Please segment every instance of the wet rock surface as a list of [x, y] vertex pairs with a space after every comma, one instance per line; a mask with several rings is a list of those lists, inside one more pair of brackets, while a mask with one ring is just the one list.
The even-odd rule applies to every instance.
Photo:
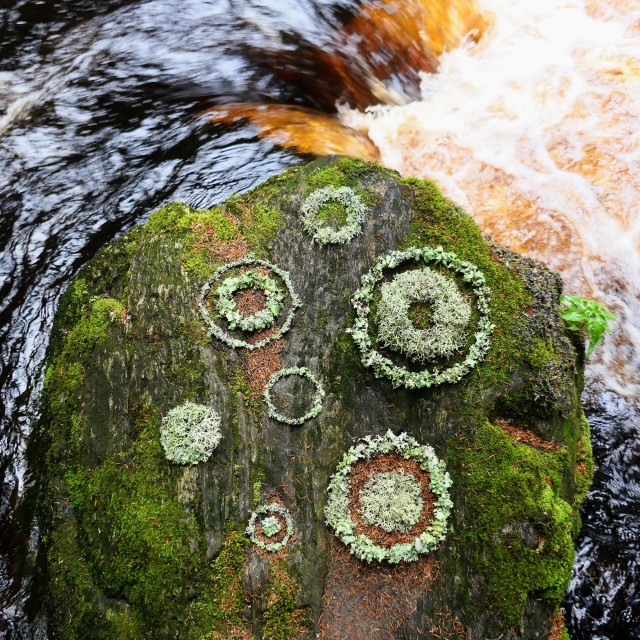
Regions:
[[[82, 272], [63, 297], [51, 345], [38, 447], [47, 452], [42, 509], [48, 520], [46, 588], [52, 638], [81, 638], [91, 628], [95, 638], [311, 638], [318, 634], [325, 639], [461, 637], [545, 638], [569, 580], [581, 506], [592, 470], [588, 430], [579, 402], [582, 380], [582, 346], [567, 338], [558, 312], [559, 279], [534, 261], [517, 256], [483, 239], [472, 220], [428, 182], [401, 179], [397, 174], [360, 161], [334, 157], [292, 170], [210, 211], [196, 211], [175, 203], [151, 215], [150, 222], [104, 249]], [[490, 352], [461, 382], [419, 390], [397, 389], [365, 368], [347, 330], [354, 319], [350, 299], [377, 258], [398, 248], [441, 246], [480, 268], [491, 291], [490, 318], [495, 325]], [[351, 557], [324, 522], [327, 484], [346, 450], [364, 436], [388, 432], [407, 434], [433, 447], [451, 475], [453, 507], [447, 539], [423, 560], [405, 565], [365, 564]], [[235, 349], [209, 336], [196, 302], [201, 286], [229, 256], [241, 257], [248, 252], [286, 271], [302, 303], [287, 334], [254, 351]], [[165, 460], [158, 436], [163, 415], [187, 399], [211, 406], [220, 414], [223, 440], [209, 460], [193, 468], [174, 465]], [[345, 245], [319, 245], [304, 232], [300, 216], [301, 204], [314, 188], [348, 185], [359, 193], [369, 209], [361, 234]], [[296, 427], [268, 418], [262, 396], [263, 385], [276, 370], [290, 367], [309, 367], [325, 390], [321, 414]], [[243, 533], [253, 509], [271, 501], [283, 505], [291, 515], [296, 532], [285, 548], [274, 554], [255, 548]], [[290, 382], [276, 394], [283, 412], [302, 415], [313, 400], [314, 386]], [[519, 442], [504, 425], [533, 435]], [[533, 446], [540, 441], [556, 443], [551, 448]]]

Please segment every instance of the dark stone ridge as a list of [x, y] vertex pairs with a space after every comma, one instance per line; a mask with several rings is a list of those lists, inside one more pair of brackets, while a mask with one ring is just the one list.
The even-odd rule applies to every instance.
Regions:
[[[588, 428], [580, 406], [583, 346], [567, 338], [559, 314], [560, 279], [538, 264], [484, 240], [472, 219], [428, 182], [410, 179], [358, 160], [334, 157], [291, 170], [210, 210], [192, 210], [178, 202], [153, 213], [149, 222], [101, 251], [68, 288], [59, 310], [49, 353], [39, 444], [46, 453], [42, 510], [47, 519], [46, 600], [52, 638], [262, 638], [280, 640], [291, 638], [546, 638], [570, 577], [579, 514], [592, 472]], [[349, 299], [377, 258], [392, 250], [439, 245], [478, 266], [491, 289], [491, 320], [496, 326], [488, 356], [457, 384], [414, 391], [396, 389], [364, 368], [347, 330], [353, 317]], [[419, 562], [396, 566], [366, 565], [352, 558], [323, 523], [327, 484], [344, 452], [361, 436], [387, 432], [406, 433], [435, 449], [451, 474], [454, 507], [446, 540]], [[252, 352], [233, 349], [209, 337], [195, 302], [202, 283], [220, 266], [249, 252], [287, 270], [303, 304], [284, 338]], [[223, 442], [208, 461], [191, 468], [169, 464], [158, 439], [162, 415], [187, 399], [214, 407], [222, 419]], [[299, 213], [304, 198], [315, 188], [328, 185], [354, 187], [370, 209], [361, 234], [346, 245], [318, 245], [303, 231]], [[283, 367], [309, 367], [327, 390], [321, 414], [293, 428], [269, 419], [260, 393], [273, 372]], [[271, 555], [252, 546], [244, 534], [252, 509], [266, 502], [278, 502], [291, 513], [296, 533], [285, 549]], [[313, 386], [295, 379], [277, 388], [274, 397], [290, 415], [303, 415], [314, 392]], [[533, 436], [516, 441], [505, 425]], [[558, 446], [533, 446], [544, 440]]]

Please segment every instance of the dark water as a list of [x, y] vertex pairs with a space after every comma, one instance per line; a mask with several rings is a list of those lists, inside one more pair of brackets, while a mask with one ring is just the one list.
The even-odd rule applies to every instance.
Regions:
[[[32, 477], [24, 452], [36, 416], [41, 367], [58, 298], [73, 275], [99, 248], [144, 218], [162, 202], [179, 199], [204, 208], [306, 159], [259, 139], [251, 125], [212, 125], [199, 113], [212, 105], [230, 102], [294, 104], [332, 113], [337, 99], [362, 107], [374, 99], [366, 89], [367, 64], [354, 53], [340, 52], [354, 73], [348, 88], [318, 52], [336, 47], [334, 35], [357, 10], [357, 2], [295, 0], [231, 2], [222, 0], [78, 1], [0, 1], [0, 397], [0, 637], [46, 638], [45, 621], [36, 617], [37, 598], [31, 598], [38, 530], [28, 507]], [[640, 503], [640, 424], [629, 406], [605, 392], [589, 408], [599, 469], [586, 511], [585, 530], [566, 607], [575, 638], [640, 638], [640, 600], [637, 563]], [[416, 79], [405, 75], [386, 79], [409, 96], [415, 95]]]

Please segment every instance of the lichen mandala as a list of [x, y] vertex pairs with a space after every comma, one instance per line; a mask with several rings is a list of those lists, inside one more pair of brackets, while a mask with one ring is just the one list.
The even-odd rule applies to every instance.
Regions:
[[[202, 286], [197, 302], [199, 309], [211, 335], [217, 339], [234, 348], [244, 348], [248, 350], [260, 349], [273, 340], [281, 338], [291, 327], [295, 313], [301, 302], [294, 289], [288, 273], [267, 261], [249, 256], [249, 257], [223, 265]], [[274, 277], [261, 274], [259, 268], [272, 272], [281, 280], [289, 296], [289, 311], [281, 326], [268, 336], [254, 342], [239, 338], [229, 332], [234, 329], [251, 332], [274, 326], [282, 309], [284, 293]], [[265, 308], [257, 313], [247, 317], [241, 315], [233, 298], [234, 293], [245, 288], [253, 288], [264, 292], [266, 299]], [[219, 295], [214, 312], [208, 308], [207, 299], [212, 289]], [[234, 276], [222, 277], [234, 270], [250, 265], [253, 269]], [[228, 326], [224, 327], [222, 321], [226, 322]]]
[[[329, 483], [327, 504], [325, 510], [326, 523], [357, 558], [367, 562], [384, 561], [392, 564], [418, 560], [420, 556], [430, 553], [446, 536], [448, 519], [453, 505], [449, 493], [451, 481], [444, 464], [429, 445], [422, 445], [406, 433], [395, 435], [389, 430], [385, 435], [365, 438], [346, 453]], [[391, 470], [378, 471], [380, 464]], [[410, 473], [404, 468], [411, 465], [415, 468]]]
[[[456, 383], [485, 356], [490, 346], [490, 336], [494, 328], [489, 318], [489, 290], [482, 272], [472, 263], [462, 260], [454, 253], [444, 251], [442, 247], [425, 247], [392, 252], [378, 259], [373, 267], [362, 279], [362, 285], [351, 298], [357, 316], [350, 332], [360, 351], [363, 365], [372, 368], [376, 377], [388, 377], [395, 387], [424, 388], [443, 383]], [[474, 299], [478, 317], [472, 341], [463, 357], [448, 363], [447, 359], [457, 355], [470, 339], [471, 305], [459, 289], [456, 278], [467, 284]], [[412, 303], [428, 302], [431, 309], [430, 327], [423, 329], [415, 326], [409, 314]], [[423, 365], [432, 365], [416, 371], [396, 363], [382, 351], [385, 347]], [[398, 273], [385, 283], [386, 271], [404, 267], [413, 263], [417, 268]], [[374, 323], [369, 322], [377, 291], [380, 291]], [[375, 344], [370, 333], [377, 329]], [[437, 271], [451, 273], [451, 278]]]

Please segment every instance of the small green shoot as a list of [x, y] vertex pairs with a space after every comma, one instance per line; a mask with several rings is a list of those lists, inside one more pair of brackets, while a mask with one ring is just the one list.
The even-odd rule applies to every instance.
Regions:
[[578, 295], [561, 295], [560, 302], [568, 308], [562, 310], [561, 317], [567, 324], [568, 330], [589, 334], [589, 344], [585, 358], [589, 358], [594, 349], [603, 339], [605, 333], [611, 331], [607, 321], [617, 319], [615, 315], [607, 309], [603, 303], [583, 298]]

